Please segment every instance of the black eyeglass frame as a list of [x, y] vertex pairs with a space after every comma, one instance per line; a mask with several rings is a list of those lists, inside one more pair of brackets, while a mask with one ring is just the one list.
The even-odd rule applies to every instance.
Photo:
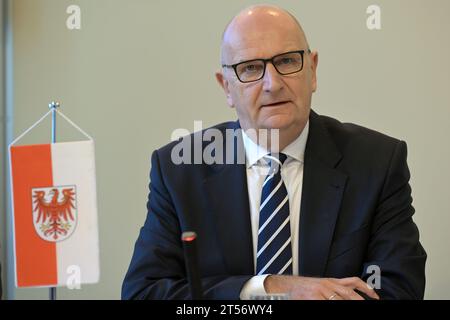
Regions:
[[[234, 71], [236, 76], [240, 82], [245, 83], [255, 82], [261, 80], [264, 76], [266, 71], [266, 67], [268, 62], [271, 62], [274, 67], [279, 74], [282, 75], [287, 75], [297, 73], [302, 71], [303, 70], [304, 62], [304, 58], [305, 50], [294, 50], [296, 51], [291, 51], [279, 54], [276, 55], [271, 58], [267, 59], [253, 59], [244, 61], [234, 64], [230, 65], [226, 64], [222, 64], [223, 69], [224, 68], [232, 68]], [[280, 72], [273, 62], [274, 59], [280, 56], [288, 54], [292, 54], [290, 53], [300, 53], [302, 61], [302, 64], [300, 69], [296, 71], [287, 73], [284, 73]], [[263, 72], [260, 78], [254, 80], [246, 81], [241, 80], [238, 74], [237, 69], [239, 65], [251, 62], [255, 62], [253, 61], [262, 61], [264, 65], [264, 67]], [[308, 48], [306, 53], [310, 54], [311, 50]]]

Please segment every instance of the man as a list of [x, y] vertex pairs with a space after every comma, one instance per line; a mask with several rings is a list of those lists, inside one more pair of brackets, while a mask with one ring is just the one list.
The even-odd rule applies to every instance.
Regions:
[[[319, 54], [311, 51], [301, 26], [291, 14], [277, 7], [261, 5], [245, 9], [232, 20], [224, 32], [222, 47], [222, 71], [215, 75], [224, 90], [228, 104], [236, 109], [239, 121], [219, 125], [214, 128], [225, 134], [226, 130], [243, 128], [243, 133], [235, 138], [245, 146], [245, 164], [174, 164], [171, 157], [177, 141], [153, 152], [147, 219], [136, 243], [134, 254], [122, 287], [122, 297], [128, 299], [185, 299], [190, 297], [180, 236], [185, 231], [196, 231], [198, 235], [199, 270], [201, 275], [204, 297], [210, 299], [248, 299], [255, 295], [285, 293], [292, 299], [422, 299], [424, 294], [426, 254], [419, 242], [418, 230], [412, 219], [413, 210], [406, 155], [406, 143], [370, 130], [318, 115], [311, 108], [311, 98], [317, 87], [316, 72]], [[263, 129], [279, 131], [278, 141], [260, 139], [253, 132]], [[274, 163], [280, 164], [280, 169], [262, 175], [260, 170]], [[375, 290], [364, 281], [372, 281]]]

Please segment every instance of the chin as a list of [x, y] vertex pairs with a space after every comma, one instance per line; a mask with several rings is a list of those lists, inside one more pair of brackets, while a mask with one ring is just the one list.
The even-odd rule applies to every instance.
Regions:
[[268, 129], [277, 129], [281, 130], [287, 128], [291, 126], [294, 120], [290, 117], [282, 116], [274, 116], [264, 120], [262, 127]]

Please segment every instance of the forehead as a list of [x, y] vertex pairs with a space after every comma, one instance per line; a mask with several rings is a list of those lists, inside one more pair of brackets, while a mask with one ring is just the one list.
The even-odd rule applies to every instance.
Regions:
[[252, 59], [261, 58], [268, 58], [281, 53], [294, 50], [304, 49], [306, 42], [298, 25], [292, 20], [283, 19], [279, 17], [266, 17], [258, 19], [248, 19], [236, 21], [234, 25], [230, 25], [230, 27], [224, 35], [224, 58], [236, 62]]

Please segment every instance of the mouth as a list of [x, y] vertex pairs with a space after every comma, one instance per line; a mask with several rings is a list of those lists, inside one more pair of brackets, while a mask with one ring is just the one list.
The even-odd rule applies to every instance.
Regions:
[[278, 101], [280, 102], [276, 102], [268, 104], [263, 104], [262, 107], [275, 107], [282, 106], [290, 102], [288, 101]]

